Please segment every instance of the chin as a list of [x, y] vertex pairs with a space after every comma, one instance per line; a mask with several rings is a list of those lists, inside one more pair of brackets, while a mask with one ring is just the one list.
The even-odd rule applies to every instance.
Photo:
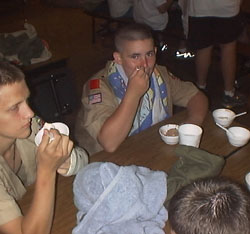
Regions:
[[20, 135], [18, 138], [20, 139], [24, 139], [28, 138], [31, 134], [31, 130], [32, 129], [28, 128], [21, 134]]

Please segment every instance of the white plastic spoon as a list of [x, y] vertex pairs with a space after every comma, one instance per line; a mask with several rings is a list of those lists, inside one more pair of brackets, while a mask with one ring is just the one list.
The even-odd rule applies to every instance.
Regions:
[[243, 113], [236, 114], [234, 117], [234, 118], [247, 114], [247, 112], [241, 112]]
[[215, 124], [225, 131], [229, 133], [234, 137], [237, 137], [233, 134], [235, 133], [233, 133], [229, 130], [218, 123]]

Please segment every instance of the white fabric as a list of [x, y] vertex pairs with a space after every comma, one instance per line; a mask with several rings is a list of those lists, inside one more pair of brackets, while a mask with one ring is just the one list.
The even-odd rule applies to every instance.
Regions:
[[144, 23], [151, 27], [154, 30], [158, 30], [160, 31], [165, 29], [167, 25], [168, 21], [168, 14], [167, 12], [162, 14], [158, 11], [157, 7], [161, 6], [162, 4], [166, 3], [166, 0], [134, 0], [133, 16], [135, 21], [139, 23]]
[[188, 0], [189, 2], [189, 16], [198, 17], [204, 17], [208, 16], [219, 17], [231, 17], [235, 16], [239, 13], [241, 0]]
[[144, 167], [139, 167], [134, 165], [130, 166], [118, 166], [112, 163], [106, 163], [96, 162], [88, 165], [77, 173], [73, 186], [75, 204], [78, 209], [77, 218], [77, 225], [73, 230], [72, 234], [130, 234], [134, 233], [139, 234], [164, 234], [163, 228], [168, 217], [167, 211], [163, 205], [167, 195], [167, 188], [166, 179], [167, 175], [161, 171], [153, 171]]
[[109, 9], [110, 11], [110, 15], [114, 18], [125, 16], [124, 15], [133, 5], [133, 0], [108, 0]]
[[[159, 123], [160, 122], [166, 118], [166, 112], [161, 100], [159, 87], [155, 77], [154, 80], [152, 77], [151, 82], [153, 81], [154, 82], [155, 92], [155, 99], [153, 104], [152, 117], [153, 124]], [[153, 75], [154, 77], [154, 72]]]

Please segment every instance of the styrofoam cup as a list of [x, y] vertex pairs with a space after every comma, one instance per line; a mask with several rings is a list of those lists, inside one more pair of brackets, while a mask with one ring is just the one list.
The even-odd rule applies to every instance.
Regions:
[[[53, 128], [58, 130], [60, 133], [61, 134], [67, 135], [68, 137], [69, 133], [69, 129], [67, 125], [63, 123], [59, 122], [54, 122], [56, 123], [45, 123], [44, 125], [39, 131], [35, 137], [35, 143], [38, 147], [41, 142], [43, 136], [44, 130], [45, 129], [49, 129], [47, 130], [53, 129]], [[53, 140], [53, 136], [51, 136], [51, 140]]]
[[184, 124], [180, 126], [179, 127], [179, 144], [191, 146], [198, 148], [199, 146], [203, 130], [202, 129], [202, 128], [197, 125], [193, 124]]

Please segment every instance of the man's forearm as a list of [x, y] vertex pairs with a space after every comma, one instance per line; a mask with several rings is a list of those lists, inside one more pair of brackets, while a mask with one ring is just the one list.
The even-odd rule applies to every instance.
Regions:
[[102, 127], [98, 135], [98, 140], [99, 142], [103, 147], [106, 151], [111, 152], [115, 151], [117, 147], [121, 144], [128, 135], [133, 123], [140, 100], [141, 99], [136, 97], [132, 98], [132, 97], [128, 95], [124, 97], [124, 98], [117, 109], [116, 110], [105, 122]]
[[199, 91], [197, 94], [192, 97], [188, 103], [187, 107], [188, 113], [188, 118], [186, 121], [186, 122], [195, 124], [200, 125], [202, 124], [207, 113], [208, 107], [208, 100], [207, 98], [203, 93]]

